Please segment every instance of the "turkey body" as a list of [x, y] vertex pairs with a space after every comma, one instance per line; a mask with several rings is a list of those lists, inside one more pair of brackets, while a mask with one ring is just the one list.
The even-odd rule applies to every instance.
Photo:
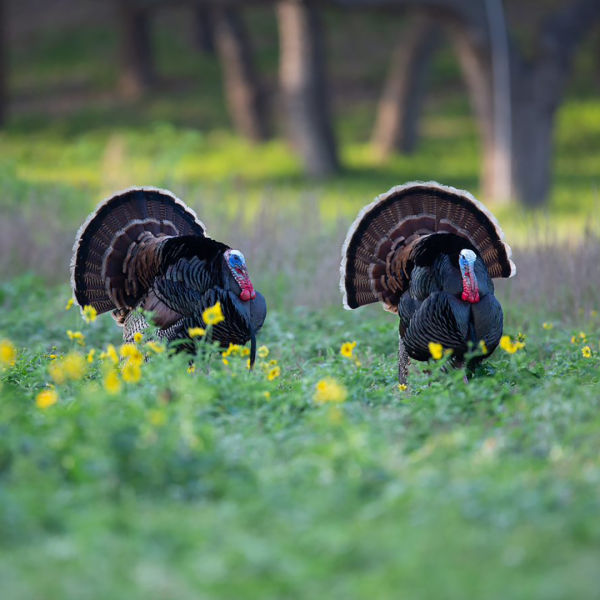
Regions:
[[470, 360], [470, 365], [492, 353], [499, 343], [503, 329], [503, 311], [494, 294], [493, 277], [512, 277], [516, 270], [511, 258], [511, 251], [497, 222], [487, 209], [467, 192], [432, 182], [417, 182], [398, 186], [381, 195], [362, 210], [348, 232], [342, 251], [340, 286], [344, 296], [344, 307], [351, 310], [379, 300], [387, 311], [399, 314], [399, 378], [402, 383], [406, 381], [408, 358], [425, 361], [431, 358], [430, 343], [435, 343], [452, 352], [453, 361], [460, 366], [466, 353], [476, 349], [478, 355]]
[[80, 306], [91, 305], [100, 313], [110, 311], [117, 322], [123, 326], [124, 341], [132, 341], [135, 334], [150, 326], [144, 315], [150, 313], [159, 338], [169, 341], [190, 339], [188, 329], [207, 326], [203, 317], [204, 311], [219, 302], [224, 320], [212, 326], [211, 337], [223, 345], [244, 344], [251, 340], [255, 349], [255, 336], [266, 318], [266, 303], [264, 297], [253, 289], [242, 253], [206, 236], [204, 225], [189, 208], [169, 192], [152, 188], [134, 188], [116, 195], [102, 203], [81, 228], [76, 239], [71, 267], [72, 283], [75, 298]]
[[479, 302], [472, 303], [462, 300], [463, 285], [457, 255], [439, 254], [431, 266], [418, 266], [413, 269], [408, 290], [401, 295], [398, 307], [398, 314], [400, 319], [399, 332], [409, 356], [414, 359], [424, 361], [430, 357], [429, 343], [433, 341], [452, 351], [453, 359], [460, 362], [467, 351], [479, 350], [478, 345], [483, 342], [484, 353], [480, 358], [493, 352], [501, 339], [503, 327], [503, 312], [500, 304], [494, 295], [494, 287], [485, 265], [479, 256], [475, 261], [475, 271], [479, 287]]

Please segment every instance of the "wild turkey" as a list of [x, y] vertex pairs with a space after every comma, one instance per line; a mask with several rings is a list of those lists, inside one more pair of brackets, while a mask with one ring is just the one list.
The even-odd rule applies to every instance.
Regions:
[[452, 351], [454, 363], [461, 364], [467, 351], [483, 341], [484, 356], [491, 354], [499, 343], [503, 327], [503, 310], [494, 295], [493, 277], [513, 277], [517, 269], [511, 259], [511, 249], [504, 241], [503, 232], [492, 214], [469, 193], [433, 182], [408, 184], [395, 187], [378, 197], [361, 211], [349, 230], [342, 251], [340, 288], [344, 295], [344, 307], [350, 310], [380, 300], [386, 310], [399, 314], [399, 381], [404, 384], [407, 375], [408, 357], [422, 361], [430, 359], [429, 342], [435, 342]]
[[190, 208], [168, 191], [147, 187], [125, 190], [101, 203], [80, 228], [75, 241], [71, 266], [71, 280], [75, 298], [79, 306], [92, 305], [100, 314], [110, 310], [117, 323], [124, 327], [123, 338], [131, 342], [135, 333], [149, 326], [139, 309], [151, 312], [160, 338], [167, 340], [189, 339], [188, 328], [205, 327], [202, 312], [219, 300], [225, 320], [213, 326], [212, 337], [223, 345], [252, 342], [251, 363], [254, 359], [256, 345], [255, 336], [266, 318], [266, 300], [253, 288], [242, 253], [206, 236], [205, 226]]

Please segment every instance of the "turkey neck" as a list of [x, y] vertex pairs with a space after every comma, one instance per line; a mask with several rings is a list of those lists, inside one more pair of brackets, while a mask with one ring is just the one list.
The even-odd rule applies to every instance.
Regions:
[[[458, 264], [458, 260], [456, 256], [451, 256], [446, 254], [442, 254], [435, 260], [434, 267], [434, 275], [438, 288], [461, 299], [463, 292], [463, 279]], [[481, 258], [477, 257], [473, 269], [479, 291], [480, 298], [494, 293], [493, 283], [490, 277], [486, 267]]]

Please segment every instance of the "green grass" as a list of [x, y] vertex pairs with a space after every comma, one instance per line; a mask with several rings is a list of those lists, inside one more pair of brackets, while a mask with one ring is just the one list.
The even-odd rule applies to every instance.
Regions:
[[[397, 319], [375, 307], [343, 312], [337, 288], [339, 249], [348, 225], [363, 205], [396, 183], [429, 178], [478, 192], [479, 141], [453, 58], [443, 51], [435, 61], [418, 151], [379, 163], [367, 142], [388, 53], [399, 31], [395, 20], [381, 14], [327, 14], [336, 124], [345, 171], [328, 181], [303, 180], [299, 163], [281, 136], [255, 147], [234, 136], [228, 124], [217, 61], [193, 52], [180, 20], [164, 13], [155, 28], [160, 87], [137, 102], [124, 102], [114, 95], [116, 38], [108, 24], [27, 37], [11, 51], [11, 88], [16, 108], [0, 138], [0, 339], [10, 339], [17, 349], [16, 364], [0, 366], [0, 596], [12, 600], [48, 599], [281, 598], [596, 598], [599, 587], [600, 428], [598, 291], [593, 285], [598, 253], [596, 219], [600, 156], [600, 104], [591, 87], [593, 63], [580, 55], [572, 89], [558, 114], [554, 185], [547, 211], [531, 215], [514, 206], [493, 208], [517, 252], [518, 279], [498, 285], [509, 335], [526, 334], [526, 347], [512, 356], [499, 349], [466, 386], [459, 371], [443, 372], [439, 363], [412, 366], [408, 391], [399, 391], [396, 380]], [[271, 352], [248, 374], [243, 357], [196, 359], [196, 372], [188, 373], [188, 356], [153, 355], [142, 366], [142, 379], [111, 396], [103, 385], [107, 366], [99, 357], [109, 344], [119, 345], [121, 332], [107, 315], [87, 326], [74, 310], [66, 311], [69, 253], [77, 227], [103, 196], [134, 184], [167, 186], [195, 208], [216, 238], [239, 245], [248, 258], [254, 284], [266, 295], [270, 311], [259, 340]], [[249, 14], [261, 71], [272, 88], [276, 77], [276, 29], [270, 9]], [[59, 401], [45, 410], [36, 406], [36, 396], [53, 383], [51, 363], [72, 351], [85, 355], [97, 350], [82, 378], [55, 385]], [[319, 405], [314, 399], [316, 383], [331, 376], [348, 391], [344, 403]], [[341, 343], [354, 340], [360, 366], [339, 354]], [[269, 382], [266, 367], [276, 359], [282, 374]], [[68, 329], [85, 333], [84, 347], [68, 339]], [[526, 248], [541, 241], [557, 251], [528, 252]]]
[[[226, 367], [218, 354], [196, 362], [196, 373], [188, 373], [188, 357], [155, 355], [142, 365], [142, 378], [113, 397], [102, 388], [106, 363], [97, 358], [109, 342], [118, 343], [119, 332], [107, 315], [86, 326], [75, 312], [63, 309], [69, 292], [63, 287], [45, 292], [31, 277], [3, 285], [0, 330], [9, 333], [19, 350], [16, 365], [3, 369], [0, 410], [0, 578], [6, 598], [83, 598], [313, 597], [594, 598], [598, 583], [599, 437], [598, 323], [592, 319], [584, 328], [593, 357], [584, 358], [578, 330], [559, 325], [548, 331], [537, 321], [509, 316], [508, 333], [525, 328], [526, 348], [511, 356], [499, 349], [467, 386], [460, 371], [443, 373], [438, 365], [413, 366], [407, 391], [399, 391], [396, 382], [396, 319], [378, 310], [349, 313], [337, 309], [307, 310], [300, 307], [271, 312], [260, 338], [271, 352], [248, 374], [243, 357], [231, 357]], [[96, 347], [95, 359], [82, 379], [57, 385], [58, 403], [44, 410], [36, 407], [35, 395], [52, 382], [48, 369], [52, 353], [60, 358], [70, 350], [84, 354]], [[331, 376], [349, 390], [345, 403], [318, 405], [313, 399], [317, 381]], [[354, 354], [361, 366], [339, 354], [341, 343], [356, 339]], [[85, 347], [68, 340], [65, 329], [80, 329], [85, 335]], [[269, 360], [277, 360], [282, 375], [269, 382], [265, 369]]]

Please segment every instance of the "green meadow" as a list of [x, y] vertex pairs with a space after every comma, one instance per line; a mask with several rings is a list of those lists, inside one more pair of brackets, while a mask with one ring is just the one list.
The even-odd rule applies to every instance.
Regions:
[[[159, 66], [170, 75], [151, 97], [124, 104], [109, 93], [116, 75], [97, 50], [115, 40], [100, 28], [68, 38], [49, 34], [12, 54], [15, 94], [54, 88], [58, 80], [83, 77], [100, 100], [63, 109], [53, 96], [15, 111], [0, 139], [0, 597], [12, 600], [216, 598], [444, 598], [529, 599], [597, 598], [600, 587], [600, 385], [599, 246], [597, 221], [600, 154], [600, 99], [584, 84], [590, 68], [581, 60], [557, 120], [555, 174], [549, 207], [535, 215], [515, 206], [492, 206], [514, 251], [518, 277], [497, 283], [511, 345], [494, 353], [465, 385], [461, 370], [445, 369], [445, 359], [412, 365], [406, 390], [397, 384], [397, 319], [376, 306], [345, 312], [338, 288], [340, 251], [346, 230], [362, 206], [393, 185], [412, 180], [436, 180], [478, 193], [479, 140], [452, 61], [442, 54], [434, 64], [433, 91], [424, 109], [421, 143], [414, 154], [378, 162], [366, 141], [374, 115], [373, 99], [348, 103], [334, 96], [344, 172], [329, 181], [309, 182], [282, 136], [255, 148], [229, 129], [220, 93], [219, 65], [163, 34], [157, 36]], [[243, 348], [226, 353], [199, 338], [195, 360], [149, 343], [150, 332], [133, 348], [121, 348], [121, 331], [107, 314], [86, 323], [75, 307], [68, 309], [70, 249], [78, 227], [99, 200], [122, 188], [144, 184], [170, 188], [197, 211], [213, 236], [244, 251], [254, 285], [266, 296], [270, 312], [259, 336], [260, 356], [250, 373]], [[268, 42], [259, 47], [260, 68], [271, 78], [277, 63]], [[358, 62], [356, 74], [365, 86], [383, 75]], [[273, 31], [260, 20], [267, 42]]]

